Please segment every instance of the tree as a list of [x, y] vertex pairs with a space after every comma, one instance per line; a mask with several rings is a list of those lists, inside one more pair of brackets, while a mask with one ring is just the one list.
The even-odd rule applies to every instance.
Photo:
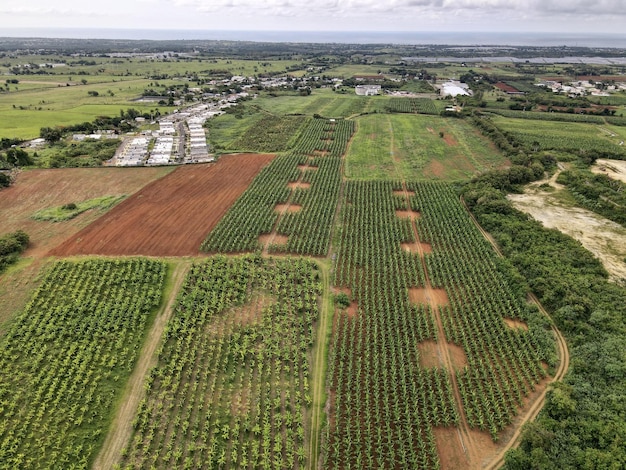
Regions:
[[62, 135], [61, 129], [57, 127], [53, 128], [49, 127], [44, 127], [40, 129], [40, 137], [45, 139], [47, 142], [52, 144], [59, 141], [61, 139]]

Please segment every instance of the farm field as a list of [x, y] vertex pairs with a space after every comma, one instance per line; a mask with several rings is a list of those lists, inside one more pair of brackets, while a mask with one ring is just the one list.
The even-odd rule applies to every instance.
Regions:
[[308, 452], [310, 437], [312, 347], [316, 340], [321, 291], [320, 274], [315, 262], [303, 259], [265, 259], [254, 256], [228, 258], [217, 256], [194, 264], [185, 281], [174, 308], [174, 314], [166, 329], [165, 342], [146, 384], [147, 396], [139, 406], [132, 437], [121, 459], [121, 468], [140, 468], [147, 466], [166, 469], [179, 467], [228, 468], [312, 468]]
[[357, 119], [357, 131], [346, 157], [346, 177], [351, 179], [386, 180], [402, 179], [417, 180], [439, 180], [450, 181], [467, 179], [479, 172], [500, 167], [505, 167], [508, 163], [496, 149], [474, 129], [461, 120], [421, 115], [392, 115], [381, 116], [364, 116]]
[[180, 256], [197, 254], [200, 243], [261, 169], [273, 159], [273, 154], [224, 155], [216, 164], [181, 166], [166, 177], [154, 182], [131, 196], [105, 215], [51, 251], [50, 256], [68, 256], [85, 254], [122, 255]]
[[58, 261], [46, 272], [42, 284], [22, 313], [18, 315], [2, 342], [0, 353], [0, 399], [3, 405], [0, 411], [0, 469], [88, 468], [104, 438], [113, 410], [128, 376], [133, 368], [146, 331], [160, 302], [166, 273], [166, 265], [162, 262], [143, 259]]
[[2, 232], [10, 232], [21, 229], [27, 232], [30, 238], [30, 246], [23, 256], [40, 258], [53, 248], [100, 217], [101, 212], [92, 210], [83, 213], [73, 219], [57, 223], [35, 220], [31, 218], [39, 211], [49, 209], [71, 203], [77, 203], [105, 196], [118, 196], [131, 195], [150, 183], [170, 173], [172, 168], [165, 167], [124, 169], [118, 168], [83, 168], [22, 171], [18, 176], [16, 183], [0, 192], [0, 220], [2, 220]]

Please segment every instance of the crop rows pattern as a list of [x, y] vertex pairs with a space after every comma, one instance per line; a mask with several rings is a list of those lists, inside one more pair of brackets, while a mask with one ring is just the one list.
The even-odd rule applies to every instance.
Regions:
[[[311, 119], [298, 140], [294, 154], [278, 157], [258, 175], [249, 188], [238, 200], [203, 243], [201, 249], [211, 252], [246, 252], [260, 249], [259, 235], [271, 233], [278, 222], [277, 233], [289, 237], [286, 246], [271, 246], [272, 251], [280, 251], [317, 256], [327, 254], [332, 224], [338, 200], [341, 183], [341, 158], [354, 131], [354, 122], [340, 120], [336, 122], [322, 119]], [[284, 214], [279, 222], [279, 214], [275, 211], [276, 205], [288, 203], [302, 207], [298, 212]], [[298, 180], [311, 185], [305, 189], [299, 188], [290, 191], [287, 184]], [[298, 169], [299, 164], [308, 169]]]
[[387, 108], [389, 112], [404, 113], [410, 113], [429, 114], [433, 115], [438, 114], [437, 108], [431, 99], [425, 98], [391, 98], [388, 103]]
[[406, 209], [406, 199], [393, 193], [400, 186], [390, 182], [368, 182], [356, 181], [346, 183], [339, 251], [336, 264], [335, 285], [350, 288], [352, 298], [358, 305], [357, 315], [339, 314], [335, 321], [329, 364], [330, 412], [325, 439], [326, 468], [398, 468], [429, 469], [438, 468], [439, 462], [432, 427], [436, 425], [451, 426], [459, 419], [448, 374], [441, 368], [422, 369], [419, 365], [418, 342], [436, 338], [436, 330], [428, 306], [410, 304], [408, 287], [423, 285], [423, 268], [418, 255], [401, 251], [400, 244], [413, 239], [409, 220], [396, 217], [396, 209]]
[[308, 460], [306, 423], [311, 399], [309, 387], [310, 351], [313, 344], [321, 284], [316, 264], [312, 261], [298, 258], [272, 260], [253, 255], [232, 258], [216, 256], [192, 267], [178, 297], [173, 316], [166, 328], [164, 344], [146, 385], [147, 397], [141, 404], [134, 425], [134, 433], [128, 448], [123, 451], [122, 468], [291, 468], [306, 468]]
[[[541, 364], [544, 355], [540, 351], [541, 337], [550, 333], [510, 329], [504, 318], [529, 320], [531, 313], [512, 286], [507, 273], [499, 265], [491, 248], [471, 222], [451, 187], [444, 183], [408, 183], [403, 195], [400, 183], [355, 181], [346, 183], [340, 242], [335, 268], [335, 285], [350, 288], [352, 300], [358, 305], [357, 315], [339, 314], [334, 326], [329, 368], [330, 412], [325, 439], [326, 468], [439, 468], [440, 463], [432, 430], [434, 426], [453, 426], [459, 423], [458, 407], [462, 406], [469, 426], [490, 432], [494, 441], [519, 410], [523, 399], [546, 374]], [[409, 288], [425, 286], [424, 268], [419, 255], [405, 252], [400, 245], [416, 241], [408, 219], [397, 217], [396, 211], [409, 209], [420, 214], [417, 227], [421, 242], [430, 244], [433, 251], [424, 255], [429, 279], [433, 288], [444, 288], [450, 304], [437, 306], [446, 338], [438, 338], [432, 304], [410, 303]], [[418, 344], [426, 340], [444, 341], [461, 347], [467, 358], [467, 366], [459, 365], [452, 371], [439, 367], [425, 368], [421, 366]], [[461, 403], [455, 401], [451, 373], [455, 376]]]
[[53, 266], [30, 302], [4, 338], [0, 350], [0, 468], [10, 469], [87, 468], [103, 437], [116, 399], [135, 363], [144, 336], [148, 315], [159, 304], [166, 270], [165, 263], [141, 259], [131, 259], [122, 261], [92, 260], [78, 262], [60, 261]]
[[236, 150], [244, 150], [260, 152], [279, 152], [284, 151], [289, 147], [289, 143], [297, 134], [302, 126], [306, 125], [306, 118], [301, 116], [277, 116], [269, 115], [264, 117], [247, 130], [240, 138], [230, 146]]
[[539, 338], [545, 331], [529, 332], [522, 329], [508, 327], [503, 318], [528, 321], [530, 312], [516, 294], [511, 282], [497, 264], [494, 251], [474, 226], [451, 188], [439, 183], [408, 184], [416, 194], [411, 200], [411, 205], [420, 208], [422, 215], [418, 222], [420, 237], [432, 244], [433, 253], [426, 256], [429, 277], [434, 287], [445, 288], [450, 300], [449, 307], [439, 307], [447, 340], [463, 348], [467, 358], [468, 365], [456, 373], [468, 425], [490, 433], [493, 440], [497, 440], [499, 431], [512, 422], [523, 400], [547, 374], [540, 363], [547, 355], [547, 351], [542, 354]]

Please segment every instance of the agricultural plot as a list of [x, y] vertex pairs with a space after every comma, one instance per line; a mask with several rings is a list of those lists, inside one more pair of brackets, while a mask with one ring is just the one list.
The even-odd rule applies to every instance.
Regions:
[[55, 256], [65, 256], [87, 254], [177, 256], [198, 254], [200, 243], [248, 186], [261, 169], [275, 158], [270, 154], [224, 155], [216, 164], [204, 165], [191, 165], [180, 167], [166, 177], [152, 183], [125, 200], [95, 222], [65, 241], [49, 253]]
[[89, 260], [77, 262], [57, 262], [46, 274], [42, 284], [25, 309], [16, 319], [2, 342], [0, 352], [0, 468], [9, 469], [87, 468], [103, 440], [116, 401], [137, 358], [151, 314], [160, 302], [166, 270], [165, 263], [141, 259], [122, 260]]
[[347, 94], [342, 94], [334, 92], [329, 89], [314, 89], [310, 95], [306, 96], [293, 96], [293, 95], [270, 97], [262, 97], [255, 101], [256, 105], [265, 110], [274, 114], [284, 115], [289, 114], [303, 114], [308, 116], [312, 116], [316, 114], [328, 118], [346, 118], [358, 114], [371, 111], [382, 97], [374, 97], [376, 98], [358, 96], [353, 93]]
[[131, 442], [122, 457], [121, 468], [309, 468], [308, 442], [309, 438], [311, 348], [314, 342], [321, 284], [315, 262], [297, 258], [271, 260], [253, 256], [230, 258], [216, 256], [192, 267], [179, 295], [172, 318], [166, 329], [165, 342], [146, 385], [147, 395], [139, 409]]
[[411, 180], [430, 180], [434, 179], [450, 181], [468, 179], [478, 172], [506, 165], [506, 161], [496, 149], [467, 123], [461, 120], [419, 115], [388, 115], [383, 117], [374, 115], [359, 118], [357, 132], [346, 157], [346, 176], [351, 179], [382, 180], [404, 179]]
[[432, 100], [425, 98], [391, 98], [387, 106], [387, 110], [390, 112], [403, 113], [426, 114], [430, 114], [434, 115], [438, 114], [438, 111]]
[[559, 150], [578, 154], [582, 153], [609, 158], [626, 159], [626, 146], [622, 144], [623, 138], [620, 134], [622, 128], [616, 128], [610, 125], [596, 125], [580, 123], [537, 121], [496, 117], [493, 121], [499, 128], [513, 136], [517, 140], [529, 148], [535, 148], [541, 150]]
[[[405, 186], [394, 182], [355, 182], [346, 183], [335, 280], [336, 287], [349, 290], [356, 309], [339, 315], [335, 320], [329, 368], [330, 407], [326, 437], [326, 468], [439, 468], [454, 443], [439, 441], [435, 436], [436, 429], [458, 427], [489, 431], [493, 440], [520, 410], [523, 400], [545, 375], [541, 361], [553, 361], [554, 344], [539, 315], [527, 308], [486, 242], [475, 228], [450, 187], [441, 183], [412, 183]], [[510, 329], [504, 319], [523, 320], [529, 329]], [[471, 435], [465, 434], [465, 446], [472, 447]], [[467, 462], [467, 467], [479, 464], [479, 460]]]
[[[352, 121], [339, 120], [335, 122], [322, 119], [311, 119], [294, 145], [293, 154], [279, 157], [258, 176], [202, 244], [201, 249], [210, 252], [242, 252], [260, 250], [264, 245], [258, 238], [270, 236], [269, 251], [279, 251], [302, 254], [323, 255], [327, 252], [332, 224], [341, 184], [341, 159], [354, 128]], [[284, 243], [271, 243], [280, 239]], [[291, 189], [288, 183], [294, 183]]]
[[307, 124], [304, 117], [288, 116], [276, 117], [278, 116], [265, 116], [256, 122], [236, 141], [232, 145], [232, 149], [237, 150], [259, 152], [278, 152], [285, 151], [290, 147], [289, 143], [294, 140], [297, 136], [301, 127]]

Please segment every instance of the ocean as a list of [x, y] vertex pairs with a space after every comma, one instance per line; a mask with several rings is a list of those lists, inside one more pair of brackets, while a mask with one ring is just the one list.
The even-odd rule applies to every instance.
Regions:
[[626, 34], [566, 34], [529, 32], [525, 33], [479, 32], [411, 32], [407, 31], [389, 32], [357, 31], [344, 32], [336, 31], [247, 31], [156, 29], [107, 29], [85, 28], [4, 28], [0, 33], [4, 37], [71, 38], [96, 39], [163, 40], [223, 40], [265, 42], [338, 43], [363, 44], [400, 44], [423, 45], [429, 44], [471, 46], [479, 45], [518, 46], [559, 46], [605, 48], [626, 48]]

